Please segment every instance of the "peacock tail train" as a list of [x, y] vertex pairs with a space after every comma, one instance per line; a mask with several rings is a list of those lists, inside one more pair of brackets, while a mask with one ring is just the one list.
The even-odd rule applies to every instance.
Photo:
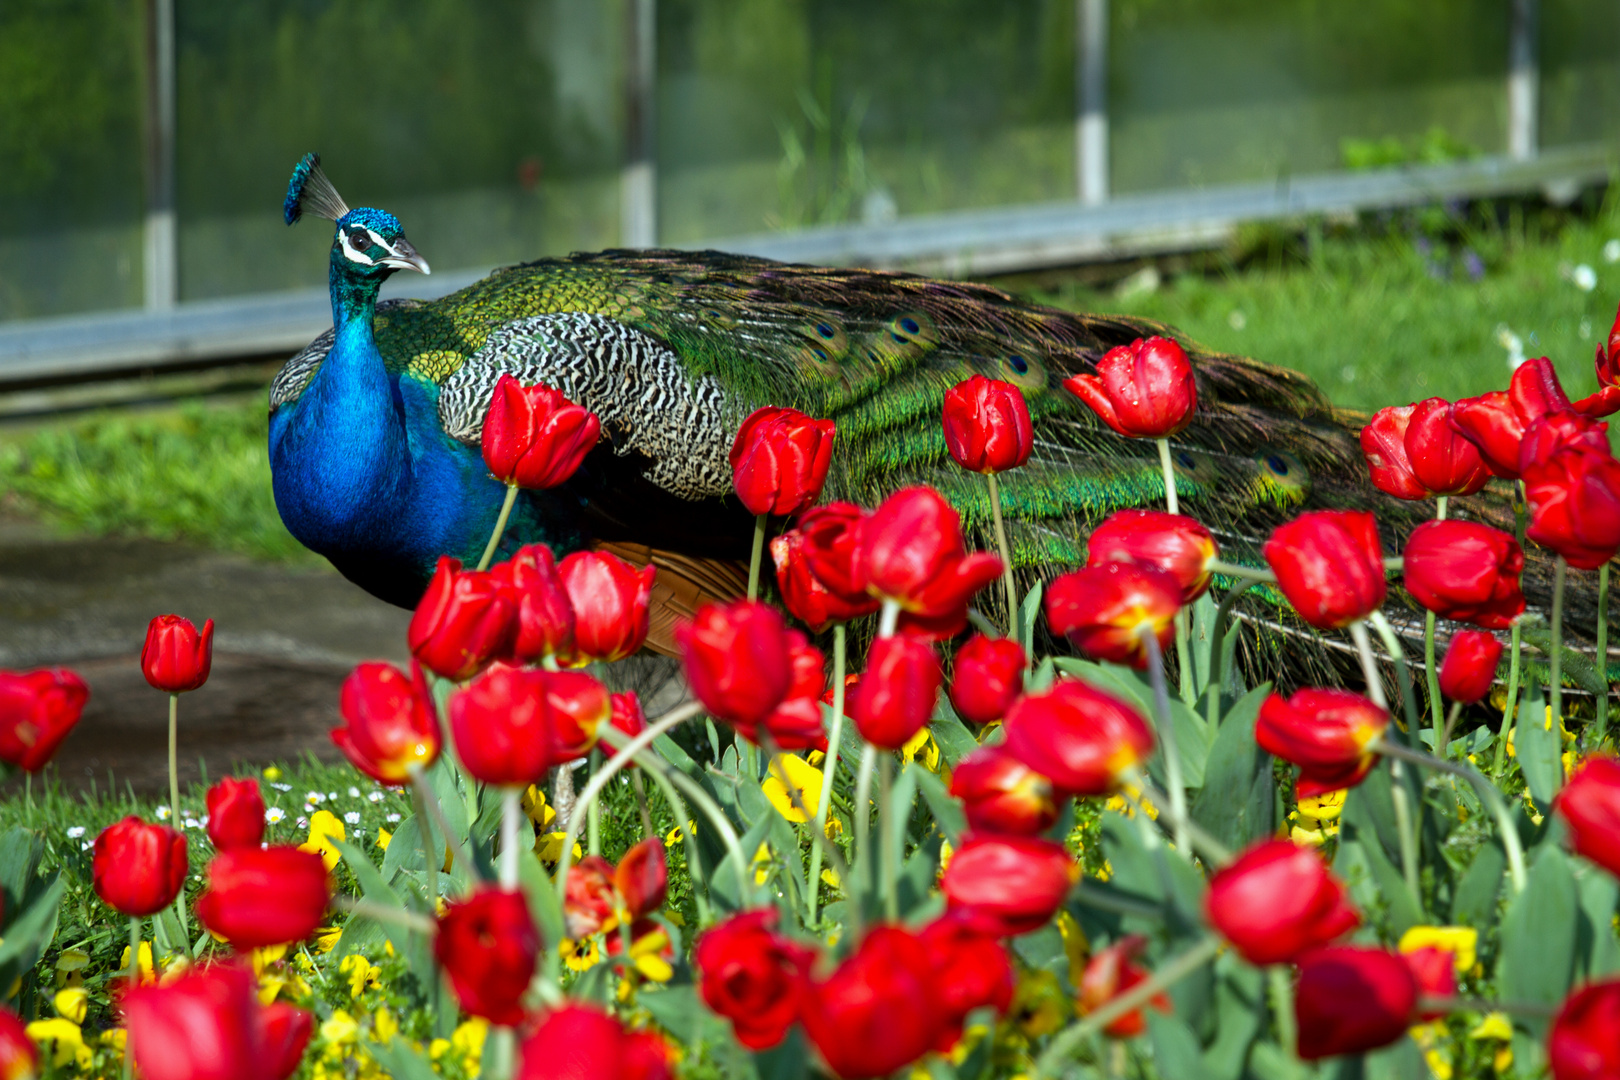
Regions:
[[[837, 442], [827, 495], [871, 506], [901, 486], [930, 483], [952, 500], [977, 547], [994, 549], [986, 484], [949, 459], [940, 420], [944, 392], [973, 373], [1006, 380], [1023, 389], [1034, 422], [1036, 447], [1028, 465], [1000, 476], [1015, 568], [1025, 587], [1083, 562], [1089, 528], [1121, 507], [1164, 505], [1164, 480], [1154, 443], [1117, 436], [1060, 385], [1070, 375], [1090, 371], [1106, 350], [1155, 333], [1179, 340], [1193, 362], [1200, 400], [1195, 422], [1171, 441], [1180, 507], [1212, 529], [1228, 561], [1259, 564], [1259, 549], [1274, 526], [1308, 508], [1350, 508], [1376, 511], [1390, 556], [1433, 504], [1396, 501], [1371, 487], [1357, 437], [1364, 418], [1335, 409], [1311, 380], [1293, 371], [1200, 347], [1163, 325], [1127, 316], [1074, 313], [1028, 303], [990, 286], [892, 273], [789, 265], [714, 252], [609, 251], [505, 267], [466, 289], [434, 301], [388, 301], [377, 306], [376, 344], [390, 377], [429, 393], [448, 437], [474, 449], [495, 380], [506, 371], [527, 382], [547, 382], [600, 415], [603, 441], [566, 491], [580, 504], [580, 540], [659, 562], [690, 584], [678, 609], [741, 584], [734, 563], [747, 558], [753, 520], [732, 495], [726, 453], [742, 418], [759, 405], [785, 405], [837, 422]], [[1303, 626], [1262, 589], [1243, 613], [1262, 632], [1246, 636], [1251, 666], [1288, 668], [1295, 682], [1338, 662], [1334, 645]], [[330, 330], [289, 362], [271, 386], [271, 412], [295, 403], [333, 344]], [[1512, 489], [1495, 480], [1480, 496], [1451, 500], [1451, 514], [1514, 530]], [[1589, 642], [1595, 619], [1595, 575], [1573, 574], [1568, 608], [1573, 645]], [[1532, 606], [1549, 606], [1552, 563], [1532, 550], [1525, 582]], [[1408, 601], [1390, 612], [1403, 633], [1421, 635], [1421, 614]], [[980, 597], [989, 618], [1004, 621], [998, 589]], [[520, 517], [507, 547], [529, 540]]]

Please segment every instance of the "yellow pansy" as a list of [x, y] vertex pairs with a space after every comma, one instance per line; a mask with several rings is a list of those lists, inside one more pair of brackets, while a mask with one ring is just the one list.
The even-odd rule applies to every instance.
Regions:
[[1341, 789], [1312, 796], [1308, 796], [1298, 800], [1298, 812], [1301, 817], [1314, 821], [1335, 821], [1341, 816], [1347, 796], [1347, 790]]
[[832, 868], [822, 869], [820, 877], [821, 881], [831, 889], [841, 890], [841, 880], [836, 872]]
[[555, 809], [549, 805], [544, 792], [536, 785], [530, 785], [523, 794], [521, 802], [522, 808], [531, 821], [543, 831], [549, 828], [556, 815]]
[[267, 966], [284, 958], [288, 947], [285, 943], [251, 950], [249, 954], [249, 959], [252, 969], [256, 975], [262, 975]]
[[1087, 962], [1089, 951], [1089, 942], [1078, 923], [1068, 911], [1060, 909], [1054, 919], [1062, 939], [1069, 967], [1069, 979], [1072, 986], [1079, 986]]
[[48, 1054], [51, 1064], [58, 1067], [74, 1063], [81, 1069], [88, 1068], [92, 1061], [92, 1053], [86, 1045], [80, 1026], [72, 1021], [61, 1017], [52, 1019], [32, 1021], [26, 1025], [25, 1034]]
[[677, 826], [665, 835], [664, 842], [666, 847], [672, 847], [682, 840], [683, 835], [695, 835], [695, 821], [689, 820], [684, 827]]
[[823, 786], [823, 774], [797, 755], [783, 754], [775, 757], [770, 761], [768, 777], [762, 785], [762, 790], [768, 800], [787, 821], [798, 823], [809, 821], [818, 808]]
[[386, 1043], [396, 1037], [399, 1031], [399, 1022], [386, 1007], [377, 1009], [373, 1019], [373, 1036], [377, 1041]]
[[1055, 974], [1044, 970], [1025, 972], [1019, 979], [1008, 1016], [1024, 1035], [1032, 1038], [1051, 1034], [1067, 1021], [1072, 1007]]
[[1466, 973], [1475, 966], [1479, 931], [1471, 927], [1455, 926], [1412, 926], [1403, 934], [1398, 943], [1398, 950], [1402, 953], [1410, 953], [1426, 948], [1436, 948], [1450, 952], [1457, 971]]
[[575, 972], [583, 972], [593, 967], [601, 961], [601, 949], [595, 936], [588, 936], [575, 941], [566, 939], [559, 944], [559, 950], [567, 967]]
[[924, 727], [902, 746], [901, 750], [903, 761], [910, 762], [920, 758], [924, 767], [933, 773], [938, 771], [940, 760], [940, 750], [937, 742], [934, 738], [931, 729]]
[[476, 1079], [480, 1071], [482, 1052], [489, 1028], [488, 1020], [478, 1017], [473, 1017], [459, 1025], [453, 1032], [450, 1040], [451, 1048], [461, 1055], [463, 1066], [470, 1076]]
[[844, 832], [844, 827], [838, 817], [833, 814], [829, 813], [824, 828], [824, 833], [827, 838], [831, 840], [836, 840], [843, 836]]
[[334, 1046], [355, 1041], [359, 1030], [358, 1022], [346, 1010], [336, 1009], [330, 1017], [320, 1025], [320, 1036], [328, 1043]]
[[262, 770], [262, 774], [265, 779], [273, 782], [281, 779], [282, 775], [282, 770], [275, 766], [268, 766]]
[[82, 1025], [87, 1014], [88, 992], [81, 988], [70, 988], [58, 992], [53, 999], [53, 1005], [59, 1016], [78, 1025]]
[[380, 968], [370, 963], [363, 955], [351, 954], [342, 959], [339, 965], [339, 973], [347, 976], [351, 996], [358, 997], [368, 988], [380, 988], [382, 984]]
[[340, 939], [343, 931], [341, 927], [319, 928], [316, 933], [316, 952], [322, 954], [330, 952], [336, 945]]
[[1290, 837], [1297, 844], [1308, 846], [1321, 846], [1328, 837], [1324, 832], [1313, 829], [1305, 829], [1296, 825], [1291, 828]]
[[1443, 1020], [1415, 1025], [1409, 1029], [1409, 1034], [1420, 1050], [1434, 1080], [1452, 1080], [1454, 1072], [1449, 1054], [1441, 1048], [1441, 1042], [1449, 1037], [1449, 1029]]
[[761, 843], [753, 856], [752, 865], [754, 869], [754, 879], [756, 885], [764, 885], [768, 879], [772, 861], [770, 850], [768, 844]]
[[63, 951], [55, 963], [56, 972], [55, 981], [57, 987], [69, 987], [81, 985], [84, 977], [83, 973], [89, 962], [89, 955], [84, 949], [71, 948]]
[[1152, 803], [1142, 797], [1141, 789], [1136, 785], [1124, 784], [1121, 789], [1122, 793], [1110, 797], [1105, 804], [1105, 808], [1122, 814], [1127, 817], [1134, 817], [1135, 805], [1140, 804], [1150, 819], [1157, 820], [1158, 810]]
[[[566, 832], [553, 832], [539, 836], [536, 840], [533, 851], [542, 862], [554, 865], [559, 861], [566, 836]], [[577, 840], [572, 847], [572, 859], [577, 860], [582, 857], [582, 849]]]
[[[630, 955], [638, 974], [644, 979], [660, 983], [667, 982], [673, 975], [673, 968], [663, 954], [670, 947], [670, 940], [666, 932], [660, 927], [644, 934], [631, 945]], [[617, 992], [618, 1000], [627, 1001], [631, 993], [630, 980], [621, 980]]]
[[328, 871], [332, 870], [341, 859], [341, 854], [333, 842], [346, 840], [346, 832], [342, 821], [328, 810], [317, 810], [310, 817], [308, 839], [298, 850], [319, 854]]
[[377, 838], [377, 846], [382, 850], [387, 851], [393, 835], [389, 830], [379, 827]]
[[1473, 1029], [1468, 1032], [1468, 1039], [1477, 1041], [1494, 1039], [1504, 1041], [1511, 1041], [1513, 1034], [1511, 1022], [1505, 1012], [1488, 1012]]
[[[155, 980], [155, 974], [152, 946], [151, 941], [141, 941], [139, 948], [139, 968], [138, 981], [144, 984]], [[127, 973], [130, 963], [130, 948], [126, 945], [122, 951], [119, 966], [120, 972]]]

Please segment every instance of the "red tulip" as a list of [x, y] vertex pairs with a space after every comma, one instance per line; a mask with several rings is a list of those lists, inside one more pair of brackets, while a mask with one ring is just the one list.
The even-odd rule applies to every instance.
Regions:
[[521, 1001], [533, 977], [541, 942], [523, 893], [485, 885], [464, 898], [450, 902], [438, 920], [438, 931], [433, 942], [435, 958], [449, 978], [463, 1009], [506, 1027], [519, 1023], [526, 1013]]
[[520, 787], [540, 782], [551, 767], [581, 757], [593, 746], [600, 724], [611, 719], [611, 699], [604, 687], [584, 673], [533, 671], [497, 666], [451, 698], [449, 706], [450, 728], [464, 769], [483, 783]]
[[1345, 888], [1314, 851], [1280, 838], [1256, 844], [1212, 877], [1205, 903], [1210, 922], [1248, 962], [1261, 966], [1294, 961], [1309, 950], [1327, 944], [1355, 929], [1362, 921]]
[[502, 655], [509, 655], [517, 633], [516, 608], [511, 591], [490, 572], [463, 571], [458, 561], [448, 556], [440, 556], [434, 575], [414, 613], [407, 631], [408, 647], [421, 664], [444, 678], [458, 682], [465, 681]]
[[[783, 602], [788, 611], [818, 633], [830, 623], [847, 621], [877, 611], [881, 603], [863, 592], [849, 597], [831, 591], [813, 572], [806, 548], [805, 534], [802, 528], [788, 531], [770, 540], [770, 549]], [[834, 504], [807, 512], [803, 520], [807, 522], [814, 513], [830, 515], [829, 520], [836, 521], [842, 512], [835, 508], [848, 504]], [[845, 546], [853, 552], [853, 536]]]
[[123, 914], [140, 917], [150, 915], [172, 904], [182, 889], [189, 868], [185, 836], [166, 826], [146, 823], [134, 816], [129, 816], [103, 830], [96, 838], [92, 866], [93, 887], [102, 900]]
[[1373, 485], [1383, 492], [1403, 500], [1418, 500], [1428, 497], [1429, 491], [1417, 478], [1407, 455], [1406, 436], [1416, 405], [1384, 407], [1375, 413], [1370, 423], [1361, 430], [1359, 439]]
[[670, 1055], [665, 1042], [652, 1032], [628, 1032], [616, 1018], [594, 1006], [571, 1001], [549, 1012], [520, 1046], [520, 1061], [513, 1080], [585, 1080], [589, 1078], [612, 1078], [616, 1080], [671, 1080]]
[[905, 611], [927, 616], [942, 616], [963, 611], [974, 594], [1001, 575], [1001, 559], [987, 553], [965, 554], [958, 514], [935, 489], [915, 486], [895, 493], [860, 523], [857, 573], [868, 594], [896, 602]]
[[1006, 750], [1031, 769], [1051, 779], [1055, 789], [1066, 795], [1111, 795], [1126, 774], [1152, 754], [1155, 737], [1140, 713], [1124, 700], [1078, 680], [1060, 680], [1047, 693], [1023, 697], [1012, 706], [1004, 722]]
[[735, 914], [698, 937], [692, 959], [699, 972], [699, 991], [708, 1009], [731, 1022], [737, 1041], [751, 1050], [762, 1050], [779, 1044], [798, 1017], [799, 991], [815, 952], [777, 933], [778, 914], [774, 907]]
[[1372, 1050], [1395, 1042], [1414, 1021], [1419, 989], [1410, 966], [1400, 955], [1379, 949], [1335, 945], [1306, 954], [1300, 961], [1295, 997], [1299, 1057], [1308, 1060]]
[[240, 779], [225, 777], [208, 789], [206, 796], [208, 836], [217, 850], [228, 850], [234, 848], [257, 847], [261, 844], [265, 827], [265, 805], [256, 778]]
[[1556, 452], [1570, 446], [1586, 446], [1600, 453], [1608, 453], [1610, 448], [1607, 433], [1607, 424], [1570, 410], [1550, 414], [1531, 423], [1526, 429], [1520, 445], [1520, 470], [1521, 474], [1531, 466], [1545, 462]]
[[564, 916], [566, 937], [576, 940], [618, 926], [619, 898], [614, 882], [614, 867], [599, 855], [589, 855], [570, 867], [564, 893]]
[[1451, 700], [1465, 704], [1473, 704], [1483, 699], [1490, 691], [1503, 651], [1503, 644], [1490, 632], [1469, 630], [1455, 633], [1449, 643], [1438, 677], [1441, 690]]
[[[1425, 947], [1401, 953], [1412, 973], [1418, 988], [1420, 999], [1427, 997], [1440, 998], [1454, 997], [1457, 991], [1455, 953], [1451, 950], [1432, 946]], [[1448, 1009], [1419, 1009], [1415, 1012], [1414, 1019], [1423, 1021], [1436, 1020], [1448, 1014]]]
[[172, 694], [196, 690], [205, 683], [210, 673], [212, 654], [213, 619], [206, 620], [200, 633], [191, 622], [177, 615], [170, 614], [156, 617], [150, 621], [141, 659], [143, 673], [148, 683], [155, 688]]
[[1003, 717], [1007, 709], [1022, 691], [1027, 657], [1019, 642], [1009, 638], [992, 638], [976, 634], [957, 651], [950, 693], [951, 699], [959, 716], [970, 723], [987, 724]]
[[1033, 432], [1026, 402], [1016, 385], [975, 375], [946, 391], [943, 406], [943, 423], [946, 443], [953, 460], [971, 472], [994, 474], [1023, 465], [1028, 459], [1033, 447]]
[[0, 1080], [33, 1080], [38, 1070], [38, 1052], [33, 1041], [27, 1034], [26, 1026], [18, 1015], [9, 1008], [0, 1005]]
[[1583, 412], [1597, 416], [1609, 415], [1620, 410], [1620, 312], [1605, 341], [1597, 346], [1595, 360], [1596, 377], [1600, 387], [1599, 391], [1575, 406]]
[[1620, 759], [1599, 753], [1587, 759], [1554, 798], [1554, 808], [1568, 824], [1571, 845], [1575, 851], [1615, 875], [1620, 876]]
[[802, 551], [813, 578], [851, 613], [850, 618], [878, 611], [880, 602], [866, 592], [862, 557], [860, 526], [868, 516], [865, 511], [851, 503], [835, 502], [805, 511], [796, 530], [802, 538]]
[[1523, 477], [1530, 514], [1527, 536], [1563, 556], [1572, 567], [1589, 570], [1600, 568], [1620, 551], [1620, 465], [1606, 449], [1600, 450], [1578, 443], [1560, 450], [1541, 462], [1530, 465]]
[[647, 727], [646, 717], [638, 696], [634, 689], [611, 695], [611, 709], [610, 722], [611, 726], [628, 736], [634, 737], [642, 733]]
[[1066, 637], [1084, 656], [1145, 669], [1148, 663], [1147, 637], [1154, 637], [1162, 651], [1174, 634], [1174, 618], [1180, 607], [1181, 588], [1174, 577], [1150, 566], [1120, 562], [1108, 562], [1062, 575], [1049, 584], [1045, 601], [1047, 620], [1053, 633]]
[[545, 384], [526, 387], [509, 374], [502, 374], [496, 385], [481, 433], [482, 455], [492, 475], [503, 483], [531, 489], [550, 489], [565, 483], [576, 471], [597, 442], [601, 424], [595, 415]]
[[1526, 602], [1519, 582], [1525, 559], [1517, 541], [1510, 534], [1483, 524], [1459, 520], [1427, 521], [1413, 530], [1403, 554], [1405, 586], [1420, 604], [1444, 618], [1473, 623], [1491, 629], [1506, 629], [1525, 610]]
[[1080, 398], [1112, 429], [1128, 437], [1165, 438], [1188, 427], [1196, 410], [1197, 394], [1192, 368], [1181, 346], [1172, 340], [1154, 336], [1109, 350], [1096, 364], [1098, 375], [1076, 375], [1064, 381], [1064, 387]]
[[1620, 1075], [1620, 1041], [1614, 1037], [1620, 1027], [1620, 980], [1610, 979], [1588, 984], [1574, 991], [1565, 999], [1552, 1023], [1548, 1038], [1548, 1058], [1554, 1080], [1611, 1080]]
[[[781, 750], [827, 749], [827, 736], [823, 725], [820, 703], [826, 683], [823, 654], [797, 631], [787, 631], [791, 680], [785, 699], [760, 723]], [[758, 727], [737, 727], [738, 732], [751, 741], [759, 742]]]
[[1274, 530], [1262, 553], [1277, 576], [1279, 588], [1305, 622], [1319, 629], [1337, 629], [1368, 616], [1382, 604], [1387, 590], [1376, 522], [1371, 513], [1352, 511], [1314, 511], [1303, 514]]
[[999, 936], [1024, 934], [1048, 923], [1081, 875], [1079, 868], [1062, 844], [1032, 836], [969, 835], [954, 853], [939, 883], [950, 911], [964, 910], [987, 921]]
[[536, 663], [549, 656], [568, 656], [574, 649], [574, 614], [571, 602], [558, 574], [550, 548], [543, 544], [530, 544], [519, 549], [510, 559], [491, 568], [491, 574], [508, 588], [515, 603], [517, 628], [511, 658], [524, 663]]
[[948, 1022], [933, 956], [919, 937], [900, 927], [884, 925], [871, 928], [853, 952], [827, 978], [813, 982], [802, 995], [801, 1017], [806, 1033], [832, 1072], [845, 1080], [865, 1080], [885, 1076], [924, 1055], [939, 1042]]
[[1022, 835], [1037, 835], [1044, 832], [1057, 821], [1058, 809], [1051, 781], [1023, 764], [1001, 744], [980, 747], [962, 758], [951, 772], [950, 793], [962, 801], [969, 826], [976, 831]]
[[601, 724], [611, 722], [613, 710], [611, 696], [604, 685], [589, 674], [580, 671], [536, 672], [545, 692], [551, 714], [548, 721], [550, 728], [550, 750], [553, 766], [586, 757], [596, 745]]
[[752, 728], [766, 718], [786, 696], [792, 677], [788, 632], [778, 611], [764, 604], [747, 600], [726, 604], [706, 604], [699, 608], [692, 621], [676, 627], [675, 635], [691, 691], [713, 717], [726, 723]]
[[1136, 563], [1156, 569], [1175, 577], [1181, 589], [1180, 602], [1184, 605], [1193, 602], [1208, 589], [1212, 574], [1208, 566], [1219, 554], [1209, 529], [1193, 518], [1161, 511], [1130, 509], [1116, 512], [1094, 529], [1088, 540], [1087, 567], [1094, 567], [1110, 562]]
[[754, 411], [739, 428], [728, 456], [734, 475], [734, 487], [743, 505], [754, 515], [793, 515], [810, 507], [820, 495], [830, 466], [836, 425], [830, 420], [817, 420], [790, 408], [766, 407]]
[[666, 900], [668, 876], [665, 848], [657, 837], [649, 837], [630, 848], [620, 860], [614, 871], [614, 886], [623, 902], [630, 921], [635, 921], [658, 910]]
[[1520, 446], [1524, 432], [1524, 425], [1517, 415], [1507, 392], [1493, 391], [1476, 397], [1460, 400], [1454, 404], [1450, 418], [1453, 428], [1475, 445], [1487, 467], [1496, 475], [1508, 479], [1519, 479]]
[[42, 769], [79, 720], [89, 696], [89, 688], [76, 673], [63, 667], [20, 673], [0, 671], [0, 761], [34, 773]]
[[868, 654], [867, 669], [848, 697], [847, 711], [864, 739], [881, 749], [898, 750], [929, 723], [943, 678], [939, 660], [931, 645], [914, 637], [904, 634], [875, 640]]
[[1454, 406], [1442, 398], [1430, 398], [1414, 406], [1404, 438], [1406, 455], [1413, 475], [1428, 495], [1472, 495], [1483, 489], [1491, 474], [1477, 448], [1457, 431], [1451, 422]]
[[233, 964], [214, 964], [188, 971], [170, 983], [143, 986], [127, 993], [122, 1002], [127, 1022], [129, 1049], [142, 1080], [284, 1080], [297, 1069], [312, 1032], [314, 1020], [309, 1013], [284, 1004], [259, 1005], [256, 980], [250, 968]]
[[331, 886], [321, 856], [290, 845], [272, 845], [265, 848], [244, 848], [219, 852], [208, 866], [208, 887], [197, 903], [197, 914], [204, 927], [230, 942], [240, 950], [297, 942], [308, 938], [320, 925], [331, 897]]
[[564, 558], [557, 568], [575, 615], [575, 654], [569, 661], [577, 667], [592, 661], [612, 662], [633, 654], [641, 648], [649, 630], [649, 601], [657, 569], [650, 564], [638, 570], [618, 557], [605, 552], [576, 552]]
[[1371, 769], [1376, 755], [1368, 749], [1381, 737], [1389, 721], [1389, 713], [1361, 695], [1338, 689], [1302, 689], [1286, 700], [1273, 692], [1262, 705], [1256, 723], [1255, 738], [1261, 748], [1302, 768], [1296, 787], [1297, 797], [1307, 797], [1360, 784]]
[[[1146, 947], [1147, 939], [1142, 935], [1128, 935], [1113, 944], [1094, 953], [1087, 962], [1081, 977], [1079, 989], [1079, 1010], [1083, 1014], [1095, 1011], [1148, 978], [1148, 973], [1135, 962]], [[1115, 1038], [1131, 1038], [1146, 1032], [1146, 1020], [1141, 1008], [1126, 1013], [1105, 1026], [1104, 1033]], [[1162, 1012], [1171, 1012], [1172, 1005], [1167, 995], [1161, 991], [1149, 999], [1148, 1005]]]
[[436, 760], [442, 746], [436, 706], [419, 663], [413, 660], [411, 676], [383, 662], [362, 662], [345, 680], [341, 688], [339, 708], [346, 725], [331, 730], [333, 743], [357, 769], [383, 784], [402, 785], [409, 782], [412, 767], [426, 769]]
[[957, 911], [935, 919], [920, 930], [919, 938], [924, 947], [935, 960], [937, 985], [947, 1029], [936, 1049], [946, 1051], [960, 1038], [962, 1025], [971, 1011], [990, 1006], [999, 1014], [1006, 1012], [1014, 996], [1016, 979], [1011, 962], [993, 927], [980, 918]]

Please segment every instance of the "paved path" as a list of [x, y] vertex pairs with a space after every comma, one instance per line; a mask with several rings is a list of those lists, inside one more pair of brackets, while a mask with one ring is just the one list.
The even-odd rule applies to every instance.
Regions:
[[403, 662], [409, 613], [377, 601], [323, 565], [286, 566], [172, 544], [141, 540], [63, 539], [31, 523], [0, 518], [0, 668], [13, 670], [52, 665], [70, 665], [90, 683], [91, 698], [82, 720], [56, 756], [56, 769], [69, 788], [128, 783], [143, 795], [166, 793], [166, 699], [140, 675], [139, 656], [148, 620], [172, 611], [198, 623], [212, 616], [216, 624], [214, 670], [207, 685], [181, 699], [179, 754], [182, 783], [199, 778], [199, 757], [213, 778], [240, 761], [258, 764], [301, 757], [306, 751], [328, 761], [338, 758], [326, 733], [335, 723], [338, 685], [357, 661], [378, 658]]

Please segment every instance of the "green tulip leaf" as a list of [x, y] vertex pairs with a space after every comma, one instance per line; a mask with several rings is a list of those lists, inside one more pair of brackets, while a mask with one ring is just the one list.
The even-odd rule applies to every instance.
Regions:
[[[1529, 871], [1526, 889], [1510, 901], [1501, 929], [1501, 940], [1496, 983], [1503, 999], [1555, 1007], [1568, 991], [1575, 971], [1577, 936], [1577, 886], [1570, 861], [1556, 845], [1543, 845]], [[1516, 1022], [1539, 1036], [1546, 1026], [1546, 1019], [1520, 1016]]]

